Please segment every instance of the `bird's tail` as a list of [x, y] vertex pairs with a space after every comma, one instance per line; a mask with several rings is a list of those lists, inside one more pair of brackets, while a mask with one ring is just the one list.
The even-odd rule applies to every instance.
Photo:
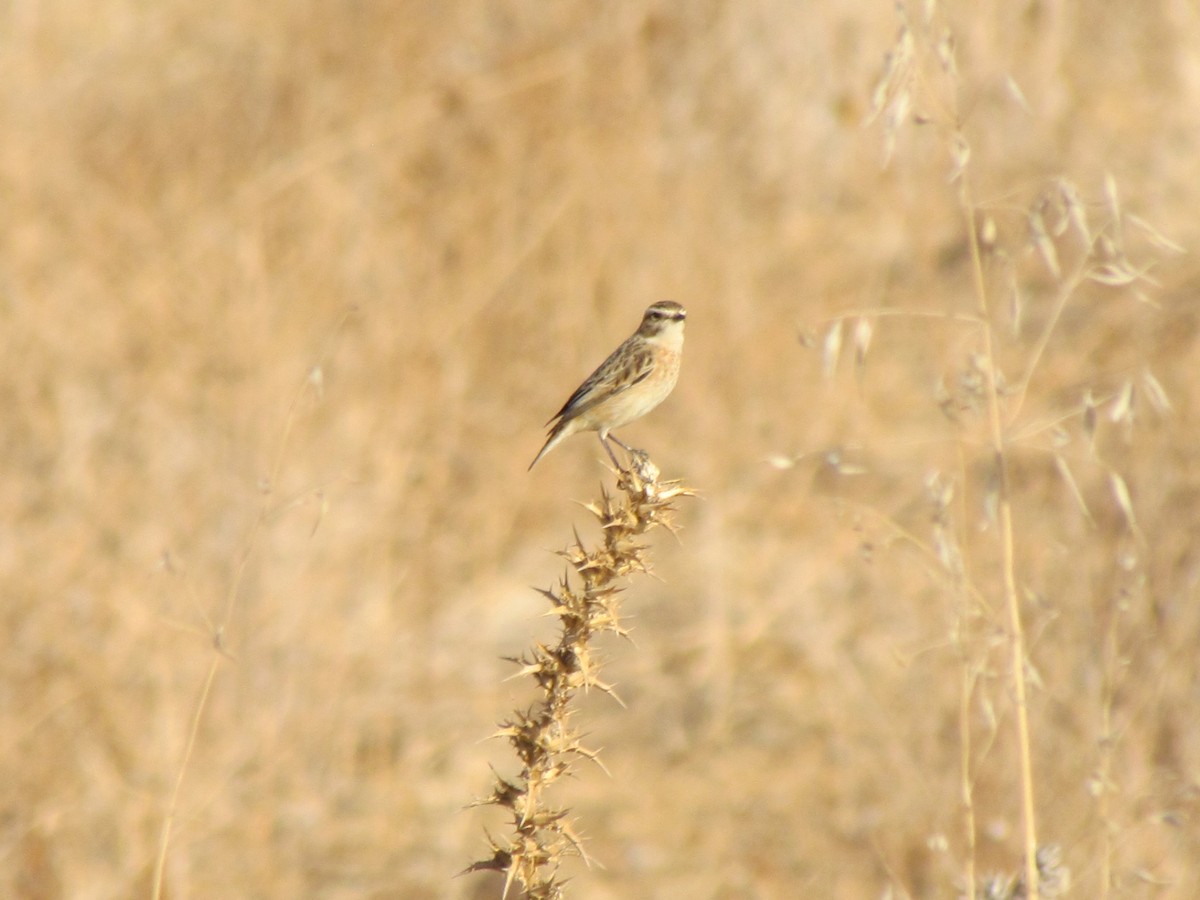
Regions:
[[572, 432], [567, 428], [569, 420], [560, 420], [550, 431], [547, 439], [540, 451], [529, 466], [527, 471], [531, 470], [540, 460], [544, 456], [559, 443], [568, 436]]

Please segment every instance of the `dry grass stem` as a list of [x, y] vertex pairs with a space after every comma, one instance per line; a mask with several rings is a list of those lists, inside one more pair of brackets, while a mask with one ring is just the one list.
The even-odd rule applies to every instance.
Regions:
[[[952, 639], [959, 652], [962, 670], [958, 717], [965, 845], [964, 878], [968, 898], [1059, 897], [1070, 881], [1059, 847], [1039, 843], [1032, 696], [1046, 688], [1031, 657], [1021, 569], [1027, 563], [1018, 555], [1017, 497], [1011, 472], [1014, 452], [1034, 447], [1033, 438], [1045, 434], [1046, 450], [1074, 505], [1089, 524], [1096, 523], [1070, 462], [1061, 451], [1072, 442], [1067, 425], [1078, 421], [1093, 453], [1092, 468], [1105, 476], [1126, 531], [1138, 545], [1146, 544], [1127, 479], [1094, 455], [1098, 408], [1090, 387], [1081, 406], [1054, 417], [1049, 424], [1024, 422], [1021, 412], [1035, 394], [1066, 315], [1089, 281], [1143, 299], [1152, 265], [1132, 263], [1125, 240], [1126, 222], [1137, 228], [1137, 220], [1124, 212], [1115, 178], [1105, 175], [1103, 215], [1098, 221], [1078, 187], [1065, 177], [1052, 178], [1025, 211], [1025, 246], [1001, 237], [996, 218], [1001, 212], [977, 201], [974, 186], [977, 175], [968, 126], [961, 111], [962, 87], [953, 31], [938, 3], [929, 3], [917, 19], [899, 4], [900, 35], [888, 57], [875, 94], [873, 117], [883, 121], [885, 161], [894, 157], [900, 130], [911, 121], [932, 126], [941, 140], [964, 229], [968, 272], [976, 309], [974, 345], [956, 385], [938, 382], [937, 401], [949, 420], [963, 429], [982, 419], [984, 435], [973, 434], [960, 444], [961, 482], [969, 482], [971, 472], [982, 473], [982, 510], [996, 541], [994, 568], [998, 583], [994, 592], [978, 581], [983, 576], [969, 560], [981, 554], [962, 550], [973, 542], [947, 522], [947, 502], [935, 502], [933, 533], [937, 556], [951, 579], [958, 613]], [[972, 711], [987, 665], [976, 649], [985, 633], [974, 596], [1000, 595], [1006, 621], [1004, 630], [1022, 825], [1023, 873], [976, 884], [979, 808], [974, 789], [980, 775], [973, 738]], [[1053, 298], [1031, 343], [1022, 339], [1025, 298], [1017, 280], [1017, 259], [1029, 251], [1039, 258], [1053, 285]], [[1134, 381], [1127, 378], [1112, 404], [1109, 419], [1129, 425], [1133, 419]], [[992, 292], [997, 281], [1011, 299], [1011, 336], [1006, 344]], [[1169, 397], [1148, 377], [1141, 384], [1161, 416], [1171, 411]], [[1022, 357], [1020, 380], [1011, 387], [1003, 375], [1003, 359]], [[822, 368], [827, 377], [832, 372], [830, 338], [841, 333], [840, 317], [828, 334]], [[1111, 693], [1102, 696], [1101, 732], [1109, 735]], [[1105, 781], [1113, 757], [1105, 737], [1098, 767]], [[1009, 92], [1027, 114], [1028, 100], [1009, 77]], [[1171, 241], [1155, 241], [1155, 228], [1139, 228], [1156, 248], [1170, 248]], [[1101, 879], [1107, 892], [1111, 859], [1104, 860]], [[1102, 841], [1106, 857], [1112, 854], [1107, 833]], [[961, 313], [951, 310], [946, 320], [961, 320]], [[1101, 817], [1107, 819], [1107, 803], [1101, 799]], [[865, 349], [857, 355], [861, 369]]]
[[159, 900], [166, 894], [166, 869], [172, 835], [179, 811], [180, 796], [197, 747], [198, 740], [222, 664], [230, 660], [226, 647], [227, 631], [242, 593], [248, 567], [259, 546], [265, 529], [281, 507], [286, 508], [293, 504], [280, 500], [276, 492], [291, 445], [292, 434], [300, 415], [302, 402], [309, 397], [321, 398], [323, 366], [327, 364], [333, 348], [355, 311], [351, 308], [344, 311], [329, 333], [326, 348], [320, 360], [310, 367], [292, 395], [267, 475], [260, 480], [258, 509], [238, 556], [225, 595], [219, 620], [212, 624], [210, 661], [191, 715], [183, 752], [171, 784], [159, 830], [150, 888], [150, 900]]

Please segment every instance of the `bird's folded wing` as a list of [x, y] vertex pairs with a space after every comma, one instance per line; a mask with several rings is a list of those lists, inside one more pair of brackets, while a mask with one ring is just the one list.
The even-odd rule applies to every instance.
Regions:
[[643, 347], [632, 351], [623, 345], [588, 377], [557, 413], [546, 424], [562, 418], [572, 418], [582, 414], [600, 403], [625, 391], [647, 378], [654, 368], [654, 357], [650, 347]]

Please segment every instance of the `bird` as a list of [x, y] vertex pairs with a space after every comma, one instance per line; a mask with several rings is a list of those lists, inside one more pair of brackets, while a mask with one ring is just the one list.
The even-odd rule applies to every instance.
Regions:
[[686, 309], [672, 301], [659, 301], [646, 309], [639, 328], [612, 353], [575, 391], [558, 412], [546, 422], [550, 429], [545, 444], [529, 466], [530, 470], [552, 449], [569, 436], [581, 431], [596, 431], [603, 446], [618, 469], [622, 468], [609, 444], [609, 438], [631, 454], [632, 449], [610, 432], [633, 422], [658, 406], [674, 389], [679, 374]]

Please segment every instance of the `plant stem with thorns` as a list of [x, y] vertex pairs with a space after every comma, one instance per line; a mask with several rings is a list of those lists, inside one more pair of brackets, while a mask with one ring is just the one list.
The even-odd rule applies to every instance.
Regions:
[[521, 772], [513, 781], [497, 776], [491, 794], [473, 805], [499, 805], [511, 813], [512, 833], [504, 840], [490, 839], [492, 857], [472, 864], [467, 871], [495, 870], [506, 873], [504, 896], [517, 881], [531, 900], [556, 900], [563, 896], [563, 882], [557, 875], [563, 856], [575, 854], [588, 859], [569, 819], [569, 809], [550, 804], [545, 790], [570, 771], [577, 756], [600, 764], [596, 751], [586, 748], [571, 720], [578, 691], [595, 687], [615, 697], [612, 687], [599, 679], [600, 661], [592, 650], [593, 637], [608, 632], [625, 635], [620, 618], [621, 580], [630, 574], [647, 572], [646, 546], [637, 539], [656, 526], [670, 527], [675, 498], [692, 494], [677, 481], [659, 481], [659, 471], [643, 452], [633, 451], [631, 467], [618, 470], [617, 494], [603, 490], [599, 501], [584, 505], [601, 524], [602, 544], [588, 549], [576, 534], [574, 544], [561, 553], [575, 572], [575, 583], [566, 575], [554, 590], [543, 591], [562, 627], [555, 646], [539, 644], [515, 661], [537, 684], [542, 696], [530, 709], [514, 712], [495, 735], [507, 738], [521, 762]]

